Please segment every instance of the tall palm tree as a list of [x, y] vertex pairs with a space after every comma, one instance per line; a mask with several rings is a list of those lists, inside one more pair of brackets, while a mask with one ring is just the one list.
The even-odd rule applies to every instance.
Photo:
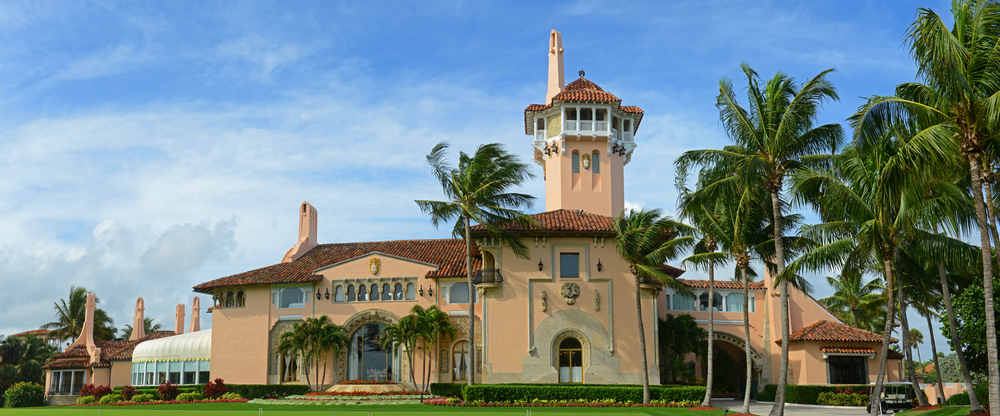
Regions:
[[[528, 249], [514, 234], [504, 229], [504, 225], [514, 223], [527, 227], [538, 227], [531, 218], [519, 210], [531, 208], [535, 197], [525, 194], [507, 192], [510, 187], [519, 186], [527, 179], [535, 177], [517, 156], [509, 154], [501, 145], [496, 143], [481, 145], [472, 156], [460, 152], [458, 167], [453, 168], [445, 161], [448, 144], [443, 142], [435, 146], [427, 158], [436, 179], [440, 182], [446, 201], [415, 200], [422, 212], [431, 214], [432, 224], [437, 228], [441, 223], [455, 220], [452, 235], [457, 238], [463, 238], [466, 243], [466, 269], [470, 296], [475, 290], [473, 281], [471, 223], [475, 222], [483, 226], [490, 235], [498, 240], [520, 258], [528, 258]], [[470, 362], [476, 363], [475, 320], [474, 297], [469, 296], [469, 328]], [[474, 384], [475, 364], [467, 368], [468, 385]]]
[[[420, 390], [426, 391], [430, 382], [431, 376], [431, 359], [434, 357], [432, 351], [437, 339], [441, 335], [448, 335], [453, 336], [458, 331], [451, 323], [447, 314], [439, 309], [435, 304], [424, 310], [420, 305], [414, 305], [411, 309], [411, 314], [417, 317], [418, 338], [422, 344], [424, 355], [422, 368], [423, 372]], [[432, 348], [428, 348], [429, 343]]]
[[878, 319], [879, 312], [884, 308], [885, 298], [883, 293], [885, 289], [882, 285], [880, 279], [865, 280], [861, 273], [846, 273], [835, 277], [826, 276], [826, 281], [834, 291], [832, 295], [826, 298], [819, 299], [819, 302], [835, 313], [838, 317], [852, 326], [880, 333], [881, 328], [871, 324], [877, 321], [884, 325], [883, 319]]
[[[306, 379], [306, 383], [309, 389], [314, 390], [309, 379], [308, 352], [310, 348], [308, 336], [305, 326], [301, 323], [295, 323], [292, 330], [281, 334], [278, 345], [276, 349], [277, 353], [285, 356], [296, 357], [296, 361], [301, 357], [302, 363], [300, 367], [305, 370]], [[291, 367], [285, 371], [295, 371]]]
[[685, 286], [664, 272], [664, 266], [667, 261], [678, 257], [680, 252], [695, 243], [693, 237], [688, 236], [675, 238], [679, 230], [689, 230], [688, 226], [674, 221], [662, 215], [659, 209], [637, 211], [629, 209], [620, 214], [614, 221], [614, 244], [619, 255], [629, 266], [630, 272], [634, 275], [636, 287], [635, 293], [641, 361], [643, 372], [643, 404], [649, 404], [651, 397], [649, 385], [649, 372], [641, 305], [641, 284], [645, 281], [657, 282], [680, 291], [688, 290]]
[[341, 351], [347, 346], [349, 339], [342, 326], [334, 324], [327, 315], [323, 315], [315, 328], [315, 339], [314, 350], [323, 360], [323, 368], [321, 381], [316, 385], [324, 387], [328, 360], [331, 352], [335, 361], [338, 358]]
[[919, 330], [914, 328], [909, 331], [911, 343], [911, 347], [917, 351], [918, 359], [918, 363], [923, 364], [921, 356], [919, 350], [919, 344], [924, 342], [923, 334]]
[[[837, 123], [815, 126], [821, 104], [827, 100], [839, 100], [836, 90], [826, 77], [833, 69], [822, 72], [799, 87], [791, 76], [779, 72], [761, 88], [759, 75], [744, 62], [741, 67], [747, 79], [749, 108], [742, 107], [738, 102], [731, 80], [727, 78], [720, 79], [720, 93], [717, 99], [721, 122], [733, 144], [721, 150], [698, 150], [685, 152], [677, 161], [681, 181], [690, 165], [728, 166], [731, 172], [744, 187], [764, 185], [770, 194], [775, 240], [775, 283], [779, 285], [781, 330], [783, 339], [788, 339], [789, 333], [787, 284], [783, 279], [785, 264], [785, 242], [781, 234], [783, 213], [780, 200], [784, 181], [789, 174], [797, 170], [817, 152], [836, 149], [843, 140], [842, 127]], [[788, 342], [781, 345], [781, 360], [774, 406], [769, 414], [776, 416], [783, 414], [788, 370]]]
[[379, 339], [383, 349], [404, 350], [409, 361], [411, 381], [416, 386], [415, 377], [415, 369], [413, 355], [416, 348], [416, 344], [421, 334], [421, 324], [417, 315], [411, 314], [401, 318], [397, 324], [385, 326]]
[[[997, 341], [993, 299], [993, 272], [990, 245], [990, 228], [982, 188], [981, 158], [989, 141], [996, 137], [992, 132], [1000, 119], [1000, 80], [995, 76], [1000, 67], [1000, 49], [996, 48], [1000, 35], [1000, 5], [993, 1], [955, 0], [952, 7], [954, 25], [950, 29], [942, 18], [930, 9], [920, 8], [906, 35], [911, 47], [911, 55], [917, 63], [919, 81], [898, 85], [895, 97], [880, 97], [864, 116], [862, 126], [877, 129], [884, 119], [903, 118], [913, 114], [928, 122], [920, 133], [935, 143], [954, 141], [959, 145], [957, 151], [968, 163], [977, 222], [979, 228], [985, 297], [987, 344], [989, 360], [989, 382], [994, 386], [1000, 385], [1000, 372], [997, 360]], [[989, 403], [991, 409], [1000, 408], [1000, 389], [990, 389]], [[973, 414], [983, 412], [974, 405]]]
[[[41, 329], [52, 330], [51, 336], [56, 338], [63, 342], [80, 336], [86, 319], [86, 299], [88, 292], [84, 287], [71, 286], [69, 296], [53, 304], [56, 312], [56, 320], [41, 326]], [[94, 331], [93, 335], [95, 340], [110, 340], [115, 338], [116, 330], [113, 319], [109, 317], [103, 309], [95, 308], [94, 317]], [[100, 303], [99, 298], [95, 297], [95, 302]]]
[[[162, 326], [160, 323], [153, 323], [153, 319], [149, 317], [144, 317], [143, 321], [144, 331], [143, 333], [147, 334], [151, 334], [153, 332], [161, 330]], [[126, 324], [122, 331], [122, 335], [118, 339], [124, 340], [128, 340], [131, 336], [133, 329], [131, 324]]]

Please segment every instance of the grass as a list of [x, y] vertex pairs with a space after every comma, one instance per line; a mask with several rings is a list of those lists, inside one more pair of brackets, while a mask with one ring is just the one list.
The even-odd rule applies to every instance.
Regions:
[[[256, 415], [261, 408], [264, 416], [301, 416], [305, 414], [345, 416], [368, 416], [370, 412], [374, 416], [386, 415], [395, 416], [425, 415], [443, 413], [458, 415], [466, 414], [483, 415], [526, 415], [527, 408], [470, 408], [423, 405], [419, 404], [409, 405], [324, 406], [306, 405], [262, 405], [246, 403], [223, 403], [215, 404], [200, 404], [149, 405], [139, 406], [99, 407], [43, 407], [12, 409], [3, 409], [3, 415], [45, 416], [54, 415], [127, 415], [164, 416], [168, 415], [197, 416], [207, 415], [218, 416], [238, 416]], [[715, 416], [722, 415], [723, 411], [698, 411], [674, 408], [531, 408], [533, 416], [583, 414], [608, 415], [693, 416]]]
[[901, 416], [965, 416], [969, 414], [970, 408], [967, 406], [949, 406], [941, 409], [924, 411], [906, 411], [898, 414]]

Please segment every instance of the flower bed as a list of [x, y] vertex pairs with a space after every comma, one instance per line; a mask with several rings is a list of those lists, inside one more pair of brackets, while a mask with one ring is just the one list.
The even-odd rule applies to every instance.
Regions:
[[390, 381], [381, 381], [359, 380], [350, 380], [338, 383], [338, 384], [349, 385], [366, 385], [387, 384], [397, 384], [396, 382]]
[[629, 402], [623, 403], [611, 401], [596, 402], [576, 401], [535, 400], [529, 401], [519, 401], [503, 403], [499, 402], [465, 402], [452, 398], [435, 398], [426, 400], [425, 399], [424, 404], [439, 406], [480, 407], [663, 407], [696, 409], [697, 403], [690, 402], [670, 403], [658, 401], [654, 401], [649, 404], [633, 403]]
[[305, 394], [305, 396], [380, 396], [417, 395], [431, 396], [426, 392], [402, 390], [404, 391], [367, 392], [313, 392]]
[[[397, 404], [419, 404], [422, 397], [420, 394], [409, 394], [359, 394], [315, 395], [295, 395], [280, 399], [256, 399], [249, 402], [256, 404], [287, 405], [374, 405]], [[422, 396], [427, 398], [436, 398], [436, 396]]]
[[245, 403], [250, 400], [245, 399], [218, 399], [214, 400], [181, 401], [174, 400], [168, 401], [131, 402], [122, 402], [103, 404], [99, 403], [85, 404], [78, 404], [74, 406], [84, 407], [89, 406], [125, 406], [148, 405], [177, 404], [211, 403]]

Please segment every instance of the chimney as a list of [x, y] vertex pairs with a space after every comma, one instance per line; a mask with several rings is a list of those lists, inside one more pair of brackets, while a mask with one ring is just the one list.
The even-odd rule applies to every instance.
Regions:
[[185, 311], [185, 304], [177, 304], [175, 314], [175, 329], [174, 331], [176, 335], [180, 335], [184, 333]]
[[312, 205], [303, 200], [298, 213], [299, 217], [299, 231], [298, 242], [287, 252], [281, 263], [289, 263], [297, 259], [313, 248], [318, 245], [317, 240], [318, 215], [317, 211]]
[[91, 365], [100, 361], [101, 349], [97, 347], [93, 339], [94, 323], [94, 317], [96, 305], [96, 295], [92, 293], [88, 293], [86, 297], [86, 303], [85, 322], [79, 338], [72, 344], [65, 349], [68, 350], [79, 345], [86, 346], [89, 356], [89, 362]]
[[134, 319], [132, 326], [132, 331], [129, 340], [132, 341], [145, 337], [144, 326], [144, 301], [142, 297], [139, 297], [136, 303]]
[[195, 295], [193, 302], [191, 319], [189, 331], [191, 333], [200, 331], [200, 299]]
[[562, 92], [565, 86], [565, 82], [563, 52], [561, 33], [554, 30], [552, 30], [549, 37], [549, 42], [548, 55], [549, 59], [548, 68], [548, 85], [546, 97], [546, 103], [551, 105], [553, 97]]

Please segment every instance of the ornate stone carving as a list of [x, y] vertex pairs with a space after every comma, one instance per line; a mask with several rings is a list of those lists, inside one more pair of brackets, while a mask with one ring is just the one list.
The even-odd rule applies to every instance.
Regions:
[[567, 305], [573, 305], [579, 295], [579, 286], [575, 283], [564, 283], [561, 288], [561, 295], [566, 301]]
[[440, 373], [445, 374], [449, 373], [450, 369], [449, 364], [449, 352], [447, 348], [442, 348], [440, 351], [439, 369]]
[[594, 301], [595, 311], [600, 311], [600, 295], [599, 291], [595, 289], [594, 292]]
[[547, 309], [547, 296], [545, 290], [541, 291], [541, 311], [546, 313]]

